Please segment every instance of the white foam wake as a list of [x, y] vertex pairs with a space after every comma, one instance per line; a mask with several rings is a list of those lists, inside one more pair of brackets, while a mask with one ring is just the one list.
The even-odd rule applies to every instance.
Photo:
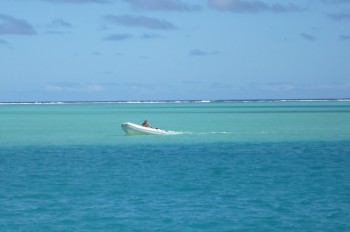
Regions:
[[185, 131], [167, 131], [167, 134], [170, 135], [202, 135], [219, 134], [224, 134], [229, 135], [234, 133], [231, 132], [219, 131], [215, 132], [217, 131], [207, 132], [201, 132]]

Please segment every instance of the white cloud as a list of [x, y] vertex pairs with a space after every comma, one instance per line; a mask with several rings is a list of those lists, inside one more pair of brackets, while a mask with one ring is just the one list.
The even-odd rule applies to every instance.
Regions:
[[318, 40], [316, 39], [318, 38], [313, 35], [305, 33], [301, 33], [300, 36], [304, 39], [309, 41], [313, 41]]
[[122, 33], [118, 34], [114, 34], [104, 37], [103, 40], [110, 41], [119, 41], [131, 39], [133, 38], [133, 35], [125, 33], [126, 34], [121, 34]]
[[209, 7], [213, 8], [218, 10], [227, 11], [238, 13], [252, 13], [269, 12], [280, 13], [300, 11], [302, 9], [296, 5], [291, 3], [283, 4], [275, 3], [277, 4], [269, 4], [262, 2], [264, 1], [256, 0], [208, 0], [208, 3]]
[[216, 55], [220, 53], [217, 51], [208, 52], [203, 50], [198, 49], [194, 49], [190, 51], [189, 54], [191, 56], [207, 56]]
[[5, 41], [7, 40], [0, 39], [0, 44], [9, 44], [9, 42]]
[[195, 11], [201, 9], [200, 5], [190, 5], [179, 0], [123, 0], [133, 6], [135, 8], [145, 9], [150, 10], [154, 10], [173, 11]]
[[50, 91], [54, 91], [73, 92], [97, 92], [102, 91], [105, 89], [102, 85], [90, 82], [83, 83], [73, 82], [58, 82], [60, 83], [55, 83], [47, 84], [46, 86], [46, 90]]
[[111, 1], [109, 0], [41, 0], [44, 1], [54, 3], [61, 3], [74, 4], [78, 4], [93, 3], [102, 4], [111, 3]]
[[165, 20], [143, 16], [129, 15], [108, 15], [104, 17], [108, 22], [117, 24], [122, 25], [128, 27], [141, 27], [149, 29], [162, 30], [169, 30], [177, 28], [171, 23]]
[[299, 88], [295, 84], [289, 83], [262, 83], [264, 84], [260, 84], [253, 86], [257, 89], [271, 91], [286, 91], [293, 90]]
[[2, 14], [0, 14], [0, 35], [2, 34], [23, 35], [31, 35], [36, 34], [36, 32], [32, 25], [30, 24], [26, 21], [25, 20], [16, 18], [8, 15]]

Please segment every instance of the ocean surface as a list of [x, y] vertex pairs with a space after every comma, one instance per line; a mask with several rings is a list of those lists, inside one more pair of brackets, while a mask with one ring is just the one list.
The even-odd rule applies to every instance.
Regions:
[[[327, 231], [331, 232], [350, 231], [350, 100], [326, 100], [322, 101], [199, 101], [149, 102], [92, 102], [0, 103], [0, 231], [249, 231], [304, 232]], [[124, 122], [142, 123], [146, 119], [154, 126], [170, 131], [170, 135], [126, 136], [119, 125]]]

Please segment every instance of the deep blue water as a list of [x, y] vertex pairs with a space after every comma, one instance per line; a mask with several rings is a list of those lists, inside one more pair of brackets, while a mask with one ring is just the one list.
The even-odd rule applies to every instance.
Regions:
[[280, 231], [350, 231], [350, 143], [346, 141], [329, 142], [272, 142], [242, 143], [216, 142], [194, 143], [142, 144], [39, 146], [0, 146], [0, 231]]

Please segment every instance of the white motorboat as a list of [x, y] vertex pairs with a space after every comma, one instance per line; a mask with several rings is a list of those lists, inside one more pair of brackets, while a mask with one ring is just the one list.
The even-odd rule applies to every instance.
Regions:
[[127, 135], [164, 135], [168, 134], [168, 132], [164, 130], [157, 128], [147, 127], [129, 122], [125, 122], [121, 124], [122, 129], [124, 130]]

